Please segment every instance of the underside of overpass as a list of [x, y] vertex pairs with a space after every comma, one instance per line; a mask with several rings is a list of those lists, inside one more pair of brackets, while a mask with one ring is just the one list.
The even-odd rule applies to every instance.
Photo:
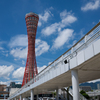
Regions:
[[[93, 80], [98, 79], [100, 78], [100, 53], [96, 55], [90, 59], [86, 61], [80, 65], [70, 70], [65, 73], [58, 76], [49, 81], [46, 82], [34, 88], [34, 94], [38, 94], [45, 93], [48, 91], [54, 91], [56, 89], [64, 87], [72, 86], [71, 74], [71, 70], [78, 70], [78, 73], [79, 83], [81, 83]], [[30, 96], [30, 92], [32, 91], [28, 91], [28, 92], [21, 95], [24, 97]]]

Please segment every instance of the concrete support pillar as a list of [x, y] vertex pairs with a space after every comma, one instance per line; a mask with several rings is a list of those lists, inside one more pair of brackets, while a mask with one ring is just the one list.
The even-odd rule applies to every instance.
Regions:
[[59, 89], [56, 89], [57, 100], [59, 100]]
[[67, 94], [65, 90], [65, 97], [67, 100]]
[[22, 99], [25, 100], [25, 98]]
[[98, 94], [97, 99], [98, 100], [100, 100], [100, 96]]
[[16, 100], [16, 98], [14, 99]]
[[79, 97], [80, 99], [79, 94], [79, 84], [78, 75], [78, 71], [77, 70], [73, 70], [71, 71], [72, 77], [72, 81], [73, 93], [73, 100], [80, 100]]
[[27, 98], [23, 98], [23, 100], [27, 100]]
[[6, 95], [4, 95], [4, 100], [6, 99]]
[[22, 96], [20, 94], [20, 100], [22, 100]]
[[35, 91], [31, 90], [31, 100], [34, 100], [34, 92]]
[[37, 100], [38, 100], [38, 93], [37, 95]]

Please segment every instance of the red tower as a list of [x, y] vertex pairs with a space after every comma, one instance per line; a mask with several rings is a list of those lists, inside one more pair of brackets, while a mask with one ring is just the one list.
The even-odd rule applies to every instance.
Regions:
[[37, 14], [33, 13], [28, 13], [28, 15], [27, 13], [25, 17], [27, 29], [28, 39], [28, 51], [26, 65], [23, 79], [22, 86], [24, 85], [33, 78], [35, 78], [33, 77], [37, 75], [35, 74], [38, 74], [36, 61], [35, 52], [35, 40], [37, 28], [39, 18]]

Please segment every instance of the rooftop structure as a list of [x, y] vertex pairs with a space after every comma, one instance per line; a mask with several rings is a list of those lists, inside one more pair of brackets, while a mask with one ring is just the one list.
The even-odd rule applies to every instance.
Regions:
[[16, 84], [15, 82], [11, 82], [10, 84], [10, 88], [21, 88], [21, 85], [23, 84]]

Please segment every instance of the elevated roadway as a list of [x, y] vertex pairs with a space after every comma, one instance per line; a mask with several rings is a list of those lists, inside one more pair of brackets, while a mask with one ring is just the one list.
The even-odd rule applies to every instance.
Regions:
[[[98, 79], [100, 78], [100, 21], [96, 26], [89, 31], [83, 38], [67, 51], [43, 70], [35, 77], [29, 82], [20, 89], [15, 93], [8, 98], [10, 99], [19, 98], [21, 99], [27, 97], [31, 95], [31, 100], [33, 100], [33, 95], [41, 93], [45, 93], [47, 91], [55, 90], [56, 88], [57, 92], [59, 88], [70, 86], [72, 85], [73, 89], [73, 100], [79, 100], [79, 83], [81, 83], [93, 80]], [[58, 96], [57, 97], [58, 99]]]

